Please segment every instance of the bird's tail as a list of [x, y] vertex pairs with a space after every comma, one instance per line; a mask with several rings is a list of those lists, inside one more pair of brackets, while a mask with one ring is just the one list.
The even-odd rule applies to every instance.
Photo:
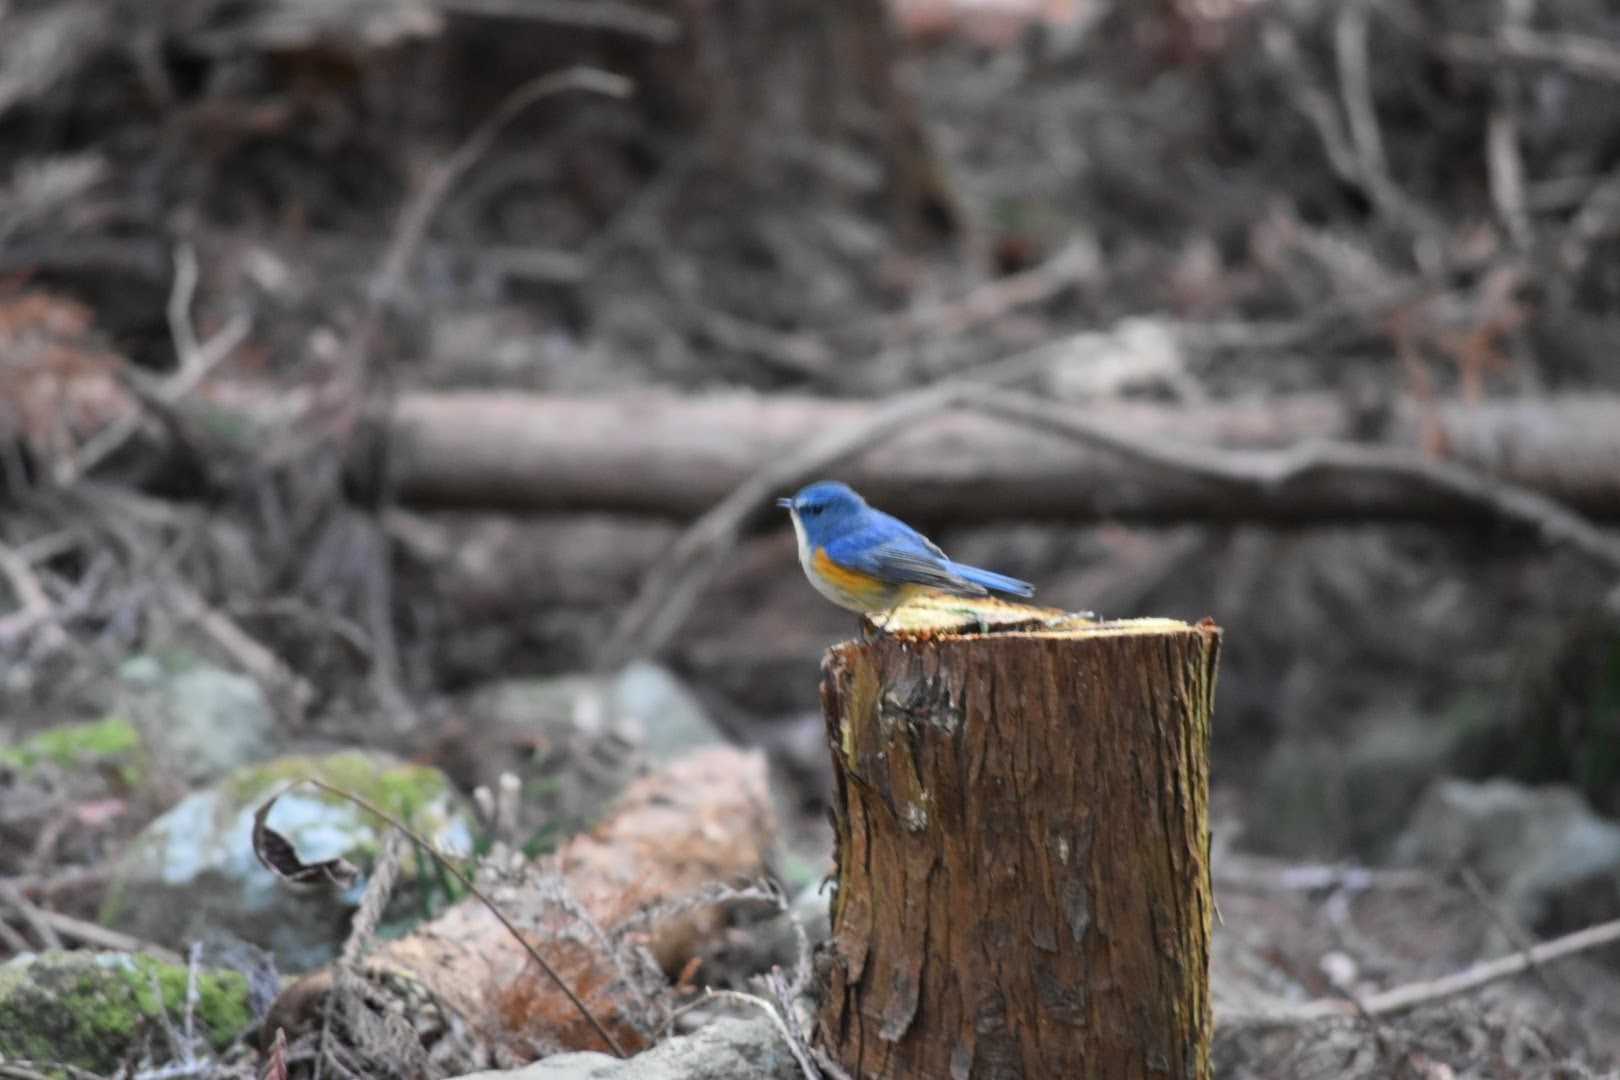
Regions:
[[953, 574], [988, 589], [1027, 598], [1033, 596], [1035, 591], [1033, 586], [1026, 582], [979, 568], [951, 562], [948, 567]]

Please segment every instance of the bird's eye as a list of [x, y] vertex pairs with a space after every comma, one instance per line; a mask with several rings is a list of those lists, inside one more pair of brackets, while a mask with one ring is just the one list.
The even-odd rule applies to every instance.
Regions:
[[812, 505], [805, 508], [804, 512], [807, 514], [812, 516], [819, 515], [823, 508], [819, 505]]

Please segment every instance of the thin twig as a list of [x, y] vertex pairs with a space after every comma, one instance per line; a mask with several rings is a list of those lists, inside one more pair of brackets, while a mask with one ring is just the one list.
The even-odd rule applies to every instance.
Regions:
[[204, 598], [187, 584], [176, 577], [166, 583], [165, 594], [180, 617], [194, 622], [248, 673], [269, 686], [287, 695], [287, 702], [295, 713], [301, 714], [315, 698], [315, 688], [272, 651], [252, 637], [222, 611], [208, 604]]
[[528, 81], [510, 93], [449, 157], [436, 164], [402, 210], [369, 291], [369, 302], [347, 350], [351, 372], [358, 376], [381, 325], [382, 311], [397, 298], [410, 265], [434, 217], [453, 186], [489, 150], [506, 126], [534, 103], [563, 92], [580, 91], [621, 99], [630, 96], [634, 84], [624, 77], [589, 67], [577, 66]]
[[789, 374], [818, 383], [837, 382], [833, 351], [819, 338], [800, 332], [785, 332], [750, 322], [704, 304], [688, 290], [681, 307], [701, 332], [729, 351], [752, 355]]
[[976, 326], [996, 320], [1020, 308], [1043, 302], [1097, 273], [1100, 259], [1094, 242], [1088, 238], [1069, 242], [1043, 263], [978, 286], [960, 298], [891, 315], [883, 315], [847, 328], [855, 336], [872, 335], [890, 347], [910, 337], [921, 336], [936, 338], [956, 336]]
[[177, 355], [179, 370], [184, 371], [193, 365], [201, 350], [190, 313], [198, 278], [198, 264], [194, 248], [189, 243], [180, 243], [174, 253], [174, 278], [166, 308], [166, 317]]
[[46, 1066], [51, 1069], [51, 1074], [33, 1069], [23, 1062], [13, 1062], [0, 1061], [0, 1078], [7, 1080], [53, 1080], [54, 1076], [58, 1075], [58, 1066], [54, 1064]]
[[1387, 161], [1373, 99], [1368, 59], [1369, 17], [1368, 0], [1347, 0], [1340, 5], [1334, 28], [1334, 42], [1342, 105], [1348, 124], [1348, 132], [1355, 150], [1362, 174], [1368, 183], [1389, 183]]
[[1358, 31], [1357, 16], [1351, 14], [1349, 23], [1343, 22], [1344, 12], [1358, 6], [1348, 2], [1341, 10], [1340, 32], [1336, 35], [1343, 97], [1354, 102], [1348, 111], [1361, 117], [1353, 123], [1364, 130], [1360, 140], [1347, 130], [1332, 95], [1320, 85], [1305, 63], [1293, 31], [1279, 18], [1268, 20], [1261, 38], [1266, 55], [1290, 84], [1294, 105], [1314, 126], [1330, 167], [1339, 179], [1361, 190], [1385, 216], [1418, 232], [1433, 233], [1438, 230], [1428, 214], [1403, 194], [1381, 167], [1381, 144], [1375, 141], [1376, 126], [1367, 94], [1365, 11]]
[[451, 12], [491, 17], [532, 20], [592, 30], [606, 30], [643, 38], [656, 44], [671, 44], [680, 37], [681, 25], [676, 19], [657, 11], [616, 0], [436, 0], [437, 6]]
[[645, 576], [638, 594], [619, 620], [597, 663], [601, 669], [613, 669], [636, 657], [656, 655], [677, 631], [704, 588], [712, 581], [743, 529], [772, 499], [822, 471], [894, 437], [928, 416], [953, 408], [993, 385], [1014, 381], [1042, 371], [1062, 351], [1064, 341], [1015, 354], [968, 376], [953, 378], [891, 398], [860, 421], [829, 432], [794, 453], [768, 462], [685, 530], [662, 561]]
[[1341, 890], [1354, 893], [1377, 889], [1403, 890], [1432, 888], [1439, 883], [1435, 875], [1425, 870], [1377, 869], [1352, 865], [1324, 864], [1302, 864], [1268, 865], [1270, 861], [1244, 857], [1240, 859], [1217, 860], [1213, 870], [1214, 884], [1223, 888], [1286, 892], [1317, 892], [1325, 890]]
[[704, 996], [674, 1010], [659, 1032], [660, 1038], [680, 1016], [713, 1000], [723, 1000], [751, 1006], [762, 1010], [770, 1019], [798, 1064], [806, 1080], [822, 1080], [821, 1075], [809, 1058], [802, 1039], [796, 1039], [783, 1018], [769, 1000], [740, 991], [721, 989], [705, 988]]
[[0, 542], [0, 569], [18, 602], [19, 610], [0, 619], [0, 648], [13, 638], [19, 638], [36, 627], [41, 627], [45, 646], [53, 650], [68, 645], [68, 635], [54, 620], [54, 608], [39, 578], [34, 572], [27, 559], [8, 545]]
[[351, 921], [351, 929], [338, 958], [338, 963], [353, 970], [371, 947], [386, 907], [393, 894], [403, 862], [403, 834], [396, 832], [388, 835], [373, 866], [360, 902]]
[[[1493, 89], [1495, 101], [1488, 118], [1486, 145], [1489, 188], [1498, 215], [1511, 240], [1521, 251], [1528, 250], [1533, 240], [1529, 215], [1526, 205], [1524, 160], [1520, 148], [1520, 108], [1518, 82], [1506, 69], [1496, 72]], [[1537, 0], [1503, 0], [1503, 19], [1498, 30], [1498, 37], [1505, 37], [1524, 26], [1532, 16]]]
[[18, 955], [34, 951], [33, 945], [19, 932], [11, 927], [4, 918], [0, 918], [0, 945], [14, 955]]
[[1482, 961], [1462, 971], [1435, 979], [1413, 982], [1362, 998], [1356, 1004], [1341, 998], [1323, 999], [1256, 1012], [1221, 1016], [1223, 1025], [1290, 1025], [1361, 1014], [1376, 1016], [1393, 1014], [1477, 990], [1490, 983], [1520, 974], [1536, 965], [1541, 965], [1620, 942], [1620, 919], [1596, 925], [1537, 945], [1526, 951], [1494, 960]]
[[1572, 74], [1600, 80], [1620, 82], [1620, 49], [1597, 38], [1568, 34], [1544, 34], [1521, 28], [1510, 28], [1494, 37], [1454, 34], [1443, 37], [1438, 44], [1441, 52], [1451, 59], [1465, 62], [1494, 65], [1509, 61], [1557, 65]]
[[288, 789], [299, 783], [306, 783], [351, 802], [398, 830], [413, 841], [420, 850], [424, 851], [465, 889], [488, 909], [558, 988], [616, 1056], [622, 1058], [627, 1056], [621, 1046], [534, 946], [493, 902], [445, 855], [400, 819], [361, 796], [315, 777], [307, 777], [288, 785]]
[[[174, 252], [175, 270], [166, 312], [176, 355], [176, 370], [164, 380], [156, 380], [140, 369], [128, 364], [122, 373], [123, 382], [140, 403], [163, 423], [178, 440], [185, 440], [185, 427], [174, 407], [245, 342], [253, 322], [246, 312], [235, 312], [221, 329], [206, 342], [199, 342], [190, 313], [199, 274], [195, 252], [188, 243], [179, 245]], [[121, 447], [139, 430], [142, 412], [134, 408], [96, 433], [74, 456], [59, 463], [55, 471], [56, 481], [65, 486], [78, 480]]]
[[[456, 183], [489, 151], [505, 128], [533, 104], [559, 93], [581, 91], [616, 98], [628, 98], [635, 85], [626, 78], [589, 67], [577, 66], [527, 81], [510, 93], [448, 157], [434, 165], [402, 210], [369, 289], [367, 303], [345, 348], [344, 376], [348, 385], [335, 388], [338, 404], [332, 422], [335, 431], [352, 432], [367, 398], [364, 388], [369, 374], [369, 356], [383, 324], [384, 313], [402, 292], [411, 265], [437, 212]], [[392, 633], [393, 601], [387, 560], [390, 543], [384, 530], [376, 528], [376, 557], [366, 583], [366, 607], [373, 648], [372, 677], [376, 692], [392, 714], [414, 720], [416, 712], [399, 680], [400, 667]], [[386, 504], [390, 495], [384, 445], [383, 494], [378, 502]], [[392, 397], [390, 388], [381, 396]]]
[[158, 944], [102, 926], [96, 923], [46, 908], [34, 907], [37, 918], [62, 938], [110, 951], [145, 954], [177, 966], [186, 961], [181, 955]]
[[14, 885], [5, 881], [0, 881], [0, 902], [14, 909], [33, 931], [44, 949], [57, 950], [62, 948], [62, 942], [55, 929], [49, 922], [41, 917], [40, 909], [26, 899]]
[[826, 1075], [835, 1080], [854, 1080], [850, 1073], [837, 1062], [821, 1047], [812, 1047], [811, 1054], [816, 1063]]
[[1566, 288], [1584, 270], [1593, 244], [1611, 230], [1616, 219], [1620, 217], [1620, 170], [1616, 170], [1595, 186], [1588, 194], [1572, 217], [1557, 252], [1558, 263], [1564, 274], [1563, 279]]
[[365, 515], [359, 520], [369, 554], [363, 572], [363, 604], [371, 642], [370, 678], [374, 692], [385, 709], [404, 727], [416, 727], [418, 715], [402, 681], [403, 670], [393, 623], [394, 603], [393, 597], [394, 571], [392, 564], [392, 538], [375, 515]]
[[198, 984], [202, 947], [201, 942], [193, 942], [188, 951], [186, 963], [187, 969], [187, 983], [184, 1007], [183, 1030], [188, 1047], [194, 1045], [195, 1033], [195, 1016], [199, 1001], [199, 988]]
[[1550, 970], [1537, 962], [1533, 955], [1535, 941], [1528, 931], [1493, 897], [1476, 871], [1465, 865], [1458, 869], [1458, 879], [1480, 907], [1526, 961], [1528, 968], [1547, 991], [1560, 999], [1558, 1003], [1566, 1018], [1573, 1026], [1579, 1024], [1568, 1009], [1568, 1001], [1579, 998], [1573, 988], [1559, 976], [1556, 982]]

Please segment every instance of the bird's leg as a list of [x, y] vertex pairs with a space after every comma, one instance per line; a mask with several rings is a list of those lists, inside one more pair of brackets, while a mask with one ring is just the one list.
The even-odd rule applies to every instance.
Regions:
[[886, 634], [888, 622], [892, 617], [896, 609], [892, 607], [883, 611], [881, 619], [875, 613], [861, 616], [860, 620], [861, 634], [863, 643], [870, 644], [878, 638]]

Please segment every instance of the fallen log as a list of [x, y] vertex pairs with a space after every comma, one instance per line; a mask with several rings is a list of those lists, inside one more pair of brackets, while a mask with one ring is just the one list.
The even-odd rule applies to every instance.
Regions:
[[831, 943], [817, 959], [822, 978], [819, 1038], [831, 1056], [858, 1080], [910, 1077], [1208, 1077], [1212, 1025], [1208, 972], [1211, 925], [1207, 750], [1220, 631], [1157, 619], [1104, 624], [1061, 619], [1022, 634], [899, 633], [835, 647], [824, 662], [823, 699], [837, 779], [834, 799], [837, 864]]
[[[608, 398], [527, 397], [494, 393], [406, 394], [377, 422], [394, 490], [406, 504], [476, 506], [531, 510], [595, 510], [691, 518], [720, 500], [767, 461], [793, 452], [821, 434], [859, 422], [880, 406], [863, 402], [737, 394], [694, 396], [645, 393]], [[1481, 518], [1480, 508], [1410, 483], [1348, 477], [1327, 485], [1248, 490], [1235, 497], [1233, 486], [1140, 461], [1029, 426], [958, 410], [935, 416], [848, 461], [835, 471], [890, 512], [924, 521], [960, 519], [964, 486], [975, 489], [975, 519], [1180, 521], [1195, 520], [1299, 522], [1380, 519], [1451, 521]], [[1620, 397], [1443, 405], [1421, 415], [1397, 409], [1376, 444], [1416, 449], [1420, 441], [1443, 448], [1446, 459], [1548, 494], [1593, 517], [1620, 520]], [[1366, 426], [1354, 409], [1324, 394], [1261, 401], [1211, 403], [1187, 407], [1132, 401], [1073, 407], [1076, 416], [1188, 448], [1275, 449], [1310, 440], [1348, 438]]]
[[[714, 904], [686, 905], [709, 888], [760, 876], [775, 829], [762, 755], [729, 748], [713, 748], [694, 752], [633, 783], [597, 827], [568, 841], [555, 855], [537, 861], [520, 878], [492, 888], [489, 894], [622, 1048], [633, 1051], [645, 1047], [670, 1007], [668, 987], [634, 984], [635, 967], [620, 954], [627, 942], [645, 945], [665, 969], [677, 969], [692, 956], [693, 946], [717, 925], [721, 914]], [[480, 900], [468, 897], [405, 936], [379, 945], [360, 965], [374, 999], [403, 1006], [424, 994], [478, 1033], [485, 1042], [523, 1056], [537, 1046], [601, 1050], [608, 1049], [568, 997], [535, 966], [524, 946]], [[284, 1027], [291, 1038], [322, 1023], [328, 995], [341, 991], [342, 971], [336, 966], [301, 976], [277, 997], [267, 1030]]]
[[[591, 398], [477, 392], [407, 394], [372, 409], [367, 434], [349, 447], [348, 470], [358, 488], [385, 486], [391, 497], [416, 508], [481, 508], [508, 511], [593, 511], [690, 519], [717, 504], [767, 462], [785, 460], [823, 435], [867, 424], [885, 403], [784, 395], [637, 393]], [[1036, 424], [961, 408], [933, 413], [830, 469], [891, 512], [927, 523], [960, 521], [964, 486], [975, 489], [973, 520], [1255, 521], [1281, 524], [1362, 520], [1483, 521], [1493, 516], [1475, 499], [1450, 497], [1419, 481], [1342, 469], [1302, 484], [1233, 483], [1233, 476], [1146, 460]], [[1255, 451], [1253, 475], [1263, 478], [1291, 448], [1324, 440], [1359, 448], [1409, 452], [1412, 462], [1448, 462], [1552, 498], [1596, 520], [1620, 520], [1620, 396], [1580, 396], [1368, 411], [1332, 394], [1301, 394], [1261, 400], [1209, 402], [1186, 406], [1136, 400], [1047, 406], [1068, 413], [1078, 427], [1104, 426], [1189, 460], [1208, 449]], [[152, 423], [126, 455], [145, 464], [135, 482], [164, 488], [172, 475], [194, 476], [199, 454], [210, 464], [283, 457], [329, 426], [332, 403], [311, 392], [284, 393], [253, 383], [230, 381], [204, 386], [163, 425]], [[35, 443], [14, 416], [0, 409], [0, 444]], [[176, 428], [188, 431], [190, 446], [169, 442]]]

